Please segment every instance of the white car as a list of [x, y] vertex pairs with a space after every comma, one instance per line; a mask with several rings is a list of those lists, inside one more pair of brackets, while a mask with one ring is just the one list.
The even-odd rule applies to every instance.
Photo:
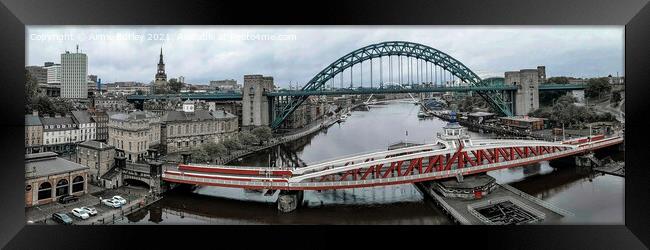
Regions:
[[121, 207], [122, 204], [120, 202], [113, 199], [103, 199], [102, 202], [103, 204], [108, 206], [110, 207], [117, 208]]
[[72, 209], [72, 214], [77, 217], [83, 219], [87, 219], [91, 216], [88, 213], [83, 210], [79, 208], [76, 208]]
[[80, 209], [86, 212], [90, 215], [93, 216], [97, 214], [97, 210], [93, 207], [81, 207]]
[[112, 199], [117, 201], [121, 203], [119, 204], [125, 205], [127, 203], [126, 199], [125, 199], [120, 196], [116, 196], [118, 195], [114, 196], [113, 195]]

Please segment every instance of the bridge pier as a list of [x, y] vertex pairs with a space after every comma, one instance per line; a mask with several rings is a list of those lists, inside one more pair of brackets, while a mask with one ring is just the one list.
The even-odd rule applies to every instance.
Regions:
[[278, 197], [277, 202], [278, 210], [285, 213], [291, 212], [297, 209], [302, 202], [304, 197], [304, 191], [300, 190], [281, 190]]

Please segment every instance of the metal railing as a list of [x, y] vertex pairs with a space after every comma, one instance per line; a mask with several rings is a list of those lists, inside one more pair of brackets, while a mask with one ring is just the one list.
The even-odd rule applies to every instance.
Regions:
[[514, 193], [522, 197], [530, 200], [550, 210], [566, 217], [573, 216], [575, 216], [575, 214], [567, 210], [558, 207], [548, 202], [535, 197], [521, 191], [507, 184], [500, 184], [501, 186]]

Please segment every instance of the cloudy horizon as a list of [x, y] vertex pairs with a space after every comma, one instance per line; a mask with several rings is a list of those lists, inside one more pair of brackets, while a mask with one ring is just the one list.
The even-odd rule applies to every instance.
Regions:
[[593, 77], [623, 74], [624, 26], [375, 26], [351, 26], [335, 27], [331, 26], [281, 27], [235, 26], [231, 27], [215, 26], [28, 26], [26, 32], [26, 65], [42, 65], [46, 62], [60, 63], [60, 54], [66, 51], [75, 51], [78, 43], [80, 51], [87, 54], [89, 63], [88, 73], [100, 77], [103, 84], [119, 81], [132, 81], [148, 83], [154, 79], [160, 51], [162, 46], [168, 79], [183, 76], [188, 84], [208, 84], [211, 80], [234, 79], [241, 85], [244, 75], [261, 74], [274, 77], [275, 86], [287, 87], [289, 83], [302, 85], [333, 61], [354, 50], [370, 44], [386, 41], [409, 41], [430, 46], [448, 54], [463, 63], [481, 77], [503, 76], [503, 72], [536, 67], [540, 65], [546, 66], [547, 76]]

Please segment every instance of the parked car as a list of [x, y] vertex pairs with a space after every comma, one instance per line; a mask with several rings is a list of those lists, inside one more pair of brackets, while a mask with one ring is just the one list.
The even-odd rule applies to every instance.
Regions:
[[80, 209], [86, 212], [91, 216], [93, 216], [97, 214], [97, 210], [93, 207], [81, 207]]
[[88, 219], [90, 216], [87, 212], [79, 208], [75, 208], [71, 210], [72, 214], [77, 217], [83, 219]]
[[67, 214], [63, 213], [55, 213], [51, 216], [53, 220], [63, 224], [69, 225], [72, 224], [73, 221]]
[[122, 205], [119, 201], [112, 199], [103, 199], [102, 202], [105, 205], [110, 206], [108, 207], [118, 208], [122, 206]]
[[58, 201], [63, 204], [69, 203], [71, 202], [78, 201], [79, 199], [79, 198], [73, 195], [64, 195], [60, 197], [59, 197]]
[[125, 205], [127, 203], [126, 199], [125, 199], [120, 196], [116, 196], [118, 195], [114, 196], [113, 195], [112, 199], [117, 200], [119, 202], [121, 203], [119, 204]]

